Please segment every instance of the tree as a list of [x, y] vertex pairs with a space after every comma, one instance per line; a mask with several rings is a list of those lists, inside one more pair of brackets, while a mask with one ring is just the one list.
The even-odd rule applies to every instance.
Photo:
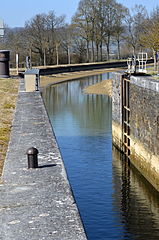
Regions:
[[5, 30], [5, 34], [3, 39], [0, 44], [0, 48], [3, 49], [9, 49], [11, 52], [11, 61], [12, 63], [15, 62], [15, 55], [21, 53], [20, 56], [20, 60], [24, 59], [26, 55], [26, 42], [24, 40], [25, 32], [23, 28], [16, 28], [12, 29], [8, 27], [6, 27]]
[[40, 59], [40, 65], [45, 65], [48, 63], [50, 64], [54, 62], [54, 56], [55, 54], [56, 62], [58, 62], [59, 52], [58, 54], [58, 49], [60, 44], [60, 40], [59, 35], [58, 33], [60, 28], [64, 26], [64, 16], [58, 17], [56, 17], [53, 11], [49, 11], [48, 15], [44, 14], [39, 14], [35, 16], [32, 20], [27, 22], [25, 26], [28, 38], [28, 43], [31, 47], [32, 48], [32, 52], [39, 55]]
[[113, 34], [115, 25], [115, 23], [117, 15], [116, 1], [114, 0], [103, 0], [104, 6], [103, 5], [104, 9], [105, 18], [104, 25], [104, 41], [106, 45], [107, 51], [107, 60], [109, 60], [110, 56], [110, 50], [111, 38]]
[[85, 56], [87, 55], [87, 52], [85, 40], [81, 37], [80, 37], [76, 34], [74, 34], [72, 41], [72, 49], [74, 56], [74, 58], [75, 62], [79, 62], [80, 63], [85, 62], [86, 58]]
[[125, 38], [128, 44], [132, 47], [133, 55], [136, 55], [136, 52], [139, 47], [141, 47], [140, 38], [140, 36], [143, 30], [143, 25], [147, 16], [148, 15], [146, 10], [144, 6], [140, 5], [135, 5], [135, 6], [132, 10], [132, 12], [129, 11], [126, 17], [127, 30], [127, 34], [126, 34]]
[[116, 6], [117, 10], [116, 14], [115, 25], [113, 29], [113, 37], [115, 40], [117, 44], [118, 59], [120, 59], [121, 58], [120, 45], [123, 40], [124, 40], [124, 36], [126, 31], [126, 28], [124, 22], [125, 19], [127, 14], [128, 14], [128, 9], [126, 8], [122, 5], [121, 4], [117, 4]]
[[117, 4], [116, 0], [80, 0], [79, 6], [75, 15], [73, 19], [73, 23], [75, 27], [79, 29], [80, 34], [80, 38], [84, 38], [86, 42], [87, 54], [87, 61], [90, 56], [90, 48], [91, 50], [92, 61], [99, 60], [99, 50], [100, 52], [100, 60], [103, 61], [103, 49], [106, 45], [107, 53], [107, 59], [109, 60], [110, 53], [110, 49], [112, 37], [116, 30], [116, 35], [113, 36], [118, 37], [118, 51], [119, 49], [121, 32], [123, 31], [122, 24], [125, 8], [121, 4]]
[[143, 28], [142, 34], [140, 36], [140, 40], [142, 44], [146, 47], [151, 49], [153, 51], [154, 59], [154, 63], [155, 71], [157, 68], [157, 57], [159, 49], [159, 10], [157, 7], [156, 11], [154, 11], [150, 18], [147, 18], [144, 23]]
[[61, 46], [64, 50], [66, 52], [67, 58], [67, 63], [70, 64], [71, 62], [71, 52], [73, 39], [76, 34], [75, 35], [75, 30], [73, 26], [71, 25], [66, 25], [65, 27], [61, 29], [60, 33], [61, 39]]
[[36, 54], [39, 54], [40, 59], [39, 60], [40, 65], [46, 64], [46, 50], [47, 46], [46, 31], [46, 14], [38, 14], [31, 20], [27, 22], [25, 26], [27, 35], [28, 37], [28, 42], [31, 43], [32, 51], [33, 52]]
[[58, 66], [59, 60], [59, 48], [61, 44], [60, 30], [65, 27], [65, 16], [56, 17], [54, 11], [50, 11], [47, 16], [46, 18], [47, 34], [47, 38], [48, 46], [47, 50], [48, 56], [48, 61], [50, 65], [53, 61], [54, 63], [54, 55], [55, 53], [56, 62]]
[[[92, 54], [94, 57], [94, 52], [93, 39], [94, 31], [92, 22], [91, 9], [91, 4], [92, 6], [91, 0], [81, 0], [79, 3], [79, 5], [76, 13], [72, 19], [72, 23], [75, 28], [78, 29], [79, 35], [79, 37], [84, 39], [86, 41], [87, 55], [87, 62], [90, 62], [90, 49], [89, 51], [91, 41], [92, 39], [92, 48], [93, 54]], [[93, 31], [93, 35], [92, 33]]]

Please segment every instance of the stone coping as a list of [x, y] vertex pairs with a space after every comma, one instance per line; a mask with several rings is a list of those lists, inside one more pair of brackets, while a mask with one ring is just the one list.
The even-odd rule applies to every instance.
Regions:
[[147, 76], [131, 76], [130, 80], [132, 84], [136, 85], [140, 87], [141, 87], [154, 91], [159, 92], [159, 80], [155, 79], [151, 78], [153, 77]]

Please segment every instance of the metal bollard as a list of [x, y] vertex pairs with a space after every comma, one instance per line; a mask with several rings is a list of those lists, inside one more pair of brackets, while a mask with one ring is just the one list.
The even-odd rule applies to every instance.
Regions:
[[10, 55], [10, 51], [6, 50], [0, 50], [0, 77], [3, 78], [8, 78], [9, 76], [9, 65]]
[[33, 147], [32, 147], [28, 149], [26, 153], [28, 158], [28, 169], [33, 168], [38, 168], [38, 156], [37, 158], [38, 153], [39, 153], [37, 149]]

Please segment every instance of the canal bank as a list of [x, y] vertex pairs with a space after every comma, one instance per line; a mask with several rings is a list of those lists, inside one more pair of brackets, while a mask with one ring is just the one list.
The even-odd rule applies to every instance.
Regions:
[[[49, 85], [55, 84], [62, 83], [75, 80], [77, 79], [78, 80], [85, 77], [98, 75], [111, 72], [117, 71], [117, 70], [113, 68], [111, 69], [103, 69], [87, 71], [83, 71], [68, 73], [62, 73], [54, 74], [46, 76], [40, 76], [40, 86], [41, 88], [46, 87]], [[119, 71], [121, 71], [121, 69], [118, 69], [118, 72]], [[102, 94], [101, 92], [100, 94]], [[101, 91], [101, 88], [100, 89]]]
[[[34, 239], [39, 240], [43, 239], [72, 240], [78, 239], [81, 240], [87, 239], [83, 227], [80, 217], [67, 177], [59, 149], [49, 121], [39, 92], [28, 93], [24, 92], [24, 84], [22, 79], [20, 86], [16, 109], [12, 127], [11, 137], [2, 176], [2, 181], [0, 185], [0, 222], [1, 226], [0, 231], [0, 239], [5, 240], [17, 240], [21, 239], [32, 240]], [[39, 168], [35, 169], [27, 169], [27, 163], [26, 150], [32, 146], [37, 148], [39, 152]]]

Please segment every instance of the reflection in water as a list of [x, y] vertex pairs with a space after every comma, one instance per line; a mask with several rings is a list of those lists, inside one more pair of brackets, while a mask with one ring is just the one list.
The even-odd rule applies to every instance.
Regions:
[[[152, 187], [133, 166], [128, 166], [127, 162], [123, 161], [120, 153], [113, 147], [113, 186], [114, 190], [113, 199], [114, 212], [117, 212], [118, 219], [122, 219], [122, 223], [124, 224], [125, 231], [122, 239], [137, 239], [142, 240], [149, 239], [151, 240], [155, 239], [159, 239], [159, 194]], [[120, 215], [119, 213], [119, 209], [121, 209]]]
[[112, 156], [111, 122], [111, 100], [109, 97], [100, 95], [87, 95], [83, 94], [83, 89], [87, 86], [100, 81], [110, 76], [98, 76], [85, 78], [79, 81], [74, 81], [49, 87], [44, 90], [43, 96], [50, 119], [53, 126], [64, 161], [73, 191], [88, 235], [88, 239], [92, 240], [127, 239], [159, 239], [159, 216], [158, 203], [159, 205], [158, 195], [140, 175], [136, 170], [120, 159], [120, 154], [117, 150], [113, 149], [113, 159]]
[[[82, 94], [84, 88], [89, 85], [93, 84], [102, 80], [101, 75], [92, 77], [84, 78], [80, 81], [75, 81], [67, 82], [62, 84], [54, 85], [44, 90], [43, 94], [46, 105], [51, 121], [56, 122], [56, 119], [61, 119], [62, 121], [65, 117], [65, 125], [68, 121], [72, 122], [72, 126], [69, 130], [66, 125], [66, 127], [69, 132], [69, 136], [71, 133], [72, 135], [77, 134], [76, 128], [79, 126], [80, 130], [78, 134], [86, 135], [96, 134], [96, 132], [91, 130], [92, 128], [97, 129], [97, 133], [98, 135], [100, 131], [103, 135], [103, 128], [107, 127], [111, 132], [111, 107], [108, 106], [111, 105], [111, 100], [109, 97], [101, 95], [88, 95]], [[109, 108], [109, 112], [103, 110]], [[107, 77], [109, 77], [109, 73], [107, 73]], [[109, 124], [105, 124], [105, 122], [109, 122]]]

